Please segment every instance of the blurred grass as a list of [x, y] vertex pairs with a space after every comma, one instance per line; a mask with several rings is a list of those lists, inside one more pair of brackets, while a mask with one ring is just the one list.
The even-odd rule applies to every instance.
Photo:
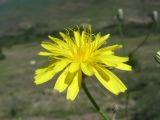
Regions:
[[[81, 116], [85, 118], [86, 115], [91, 114], [91, 115], [88, 119], [94, 119], [93, 115], [97, 115], [95, 118], [100, 120], [100, 116], [98, 116], [92, 108], [87, 98], [83, 93], [83, 91], [81, 91], [78, 98], [73, 103], [66, 101], [64, 92], [63, 94], [56, 93], [52, 90], [55, 79], [44, 85], [36, 86], [33, 84], [34, 70], [38, 67], [46, 63], [46, 59], [37, 56], [37, 54], [41, 49], [39, 42], [31, 42], [31, 43], [15, 45], [11, 47], [3, 49], [4, 53], [6, 56], [5, 60], [0, 61], [0, 76], [1, 80], [0, 89], [0, 119], [7, 120], [11, 120], [16, 118], [21, 117], [25, 119], [29, 118], [39, 119], [43, 116], [49, 119], [74, 119], [77, 115], [81, 120]], [[150, 84], [157, 84], [160, 70], [158, 65], [154, 60], [153, 56], [159, 48], [159, 42], [160, 35], [152, 35], [144, 47], [140, 48], [137, 54], [142, 67], [139, 73], [133, 72], [129, 73], [130, 79], [126, 79], [125, 72], [119, 72], [115, 71], [123, 80], [127, 85], [131, 91], [131, 98], [129, 102], [130, 109], [131, 113], [134, 112], [135, 107], [133, 107], [137, 100], [141, 99], [142, 96], [146, 96], [149, 92], [142, 92], [146, 90]], [[118, 96], [112, 95], [96, 82], [96, 81], [93, 77], [93, 82], [91, 78], [87, 80], [87, 84], [97, 100], [104, 110], [107, 110], [111, 115], [113, 105], [117, 103], [120, 107], [118, 114], [119, 118], [124, 118], [124, 95]], [[144, 38], [144, 34], [133, 38], [129, 37], [124, 38], [125, 47], [128, 52], [135, 48], [140, 41]], [[108, 44], [120, 43], [120, 37], [116, 35], [112, 35]], [[36, 60], [37, 64], [35, 65], [30, 65], [30, 60]], [[120, 50], [120, 54], [122, 54], [122, 50]]]

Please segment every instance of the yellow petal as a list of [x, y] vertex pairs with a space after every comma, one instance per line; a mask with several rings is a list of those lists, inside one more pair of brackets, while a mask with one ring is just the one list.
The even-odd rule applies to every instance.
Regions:
[[72, 62], [74, 63], [71, 63], [69, 67], [67, 68], [69, 68], [69, 72], [75, 72], [79, 70], [80, 66], [80, 64], [76, 62]]
[[[122, 65], [123, 65], [123, 61], [124, 62], [128, 61], [128, 57], [123, 57], [113, 56], [107, 55], [109, 56], [101, 56], [95, 57], [95, 59], [97, 62], [102, 63], [106, 65], [111, 67], [115, 67], [116, 69], [116, 67], [120, 68], [123, 67]], [[125, 68], [126, 67], [128, 66], [126, 66], [124, 65]]]
[[120, 63], [116, 65], [118, 66], [114, 67], [121, 70], [132, 71], [132, 67], [129, 65], [122, 63]]
[[38, 55], [45, 56], [54, 56], [54, 54], [50, 52], [39, 52]]
[[96, 66], [94, 70], [94, 73], [97, 78], [103, 86], [109, 90], [111, 92], [116, 95], [117, 95], [122, 92], [125, 92], [126, 88], [127, 89], [125, 85], [121, 82], [119, 78], [117, 77], [111, 72], [105, 68], [104, 68], [97, 66]]
[[95, 57], [96, 62], [104, 64], [108, 67], [116, 67], [117, 65], [117, 64], [109, 60], [107, 60], [100, 56], [101, 57]]
[[99, 52], [103, 52], [111, 50], [111, 51], [122, 48], [124, 46], [120, 45], [116, 44], [117, 45], [113, 45], [99, 49], [98, 50]]
[[78, 94], [81, 84], [82, 79], [82, 75], [81, 71], [78, 71], [74, 78], [72, 82], [69, 86], [67, 92], [67, 99], [73, 101], [76, 97]]
[[73, 45], [73, 42], [69, 36], [64, 33], [60, 32], [59, 34], [60, 34], [62, 38], [66, 41], [68, 45]]
[[49, 66], [42, 68], [36, 70], [35, 73], [36, 75], [44, 72], [48, 69]]
[[113, 88], [117, 87], [118, 89], [119, 87], [119, 90], [117, 94], [121, 93], [119, 92], [124, 92], [128, 89], [126, 87], [120, 79], [110, 71], [106, 69], [106, 74], [108, 74], [110, 78], [110, 84], [116, 87]]
[[109, 76], [107, 75], [106, 74], [104, 70], [105, 69], [100, 68], [102, 67], [94, 66], [93, 69], [94, 73], [98, 80], [101, 80], [102, 79], [106, 81], [109, 81]]
[[66, 68], [63, 72], [58, 78], [55, 84], [54, 89], [60, 92], [62, 92], [67, 88], [68, 84], [65, 83], [66, 78], [68, 73], [68, 68]]
[[41, 44], [42, 47], [50, 51], [54, 51], [57, 50], [55, 51], [59, 50], [57, 47], [57, 45], [53, 44], [52, 43], [47, 41], [43, 41]]
[[87, 76], [92, 76], [93, 75], [93, 71], [92, 67], [88, 64], [84, 63], [81, 63], [81, 68], [84, 74], [89, 75]]
[[68, 71], [65, 82], [66, 84], [70, 84], [75, 76], [77, 72], [78, 71], [72, 72], [70, 72]]
[[94, 56], [103, 58], [105, 55], [105, 57], [109, 55], [113, 55], [115, 53], [112, 51], [103, 51], [103, 52], [98, 50], [93, 53]]
[[92, 43], [92, 47], [94, 51], [96, 48], [97, 48], [99, 39], [100, 39], [101, 35], [101, 33], [97, 33], [99, 34], [96, 34], [95, 39]]
[[57, 44], [62, 47], [65, 48], [67, 47], [67, 44], [63, 41], [57, 38], [53, 37], [49, 35], [48, 37]]
[[101, 37], [100, 33], [98, 33], [95, 38], [96, 39], [92, 42], [92, 46], [93, 50], [99, 49], [98, 48], [102, 45], [103, 45], [108, 38], [109, 38], [110, 34], [108, 34], [104, 36]]
[[106, 40], [110, 37], [110, 34], [108, 34], [106, 35], [101, 37], [99, 41], [98, 48], [103, 44], [104, 44]]
[[52, 70], [54, 67], [55, 66], [51, 65], [50, 66], [36, 70], [35, 73], [35, 78], [34, 76], [35, 82], [34, 80], [35, 84], [39, 85], [37, 84], [41, 84], [50, 80], [56, 73]]
[[74, 36], [76, 45], [79, 47], [80, 45], [80, 35], [79, 31], [74, 31]]
[[66, 59], [62, 59], [61, 61], [57, 62], [54, 68], [55, 73], [56, 72], [59, 72], [65, 68], [71, 61]]
[[83, 47], [84, 43], [86, 43], [86, 35], [87, 37], [85, 29], [83, 32], [82, 30], [81, 40], [81, 44]]
[[62, 60], [58, 62], [56, 62], [55, 66], [52, 65], [42, 69], [38, 69], [35, 74], [36, 74], [35, 79], [35, 83], [37, 84], [41, 84], [46, 82], [53, 78], [56, 74], [64, 69], [70, 62], [71, 61], [66, 60]]
[[[52, 53], [55, 55], [53, 56], [59, 56], [70, 57], [72, 54], [70, 50], [69, 52], [69, 48], [60, 48], [58, 45], [50, 43], [51, 42], [43, 41], [41, 44], [43, 48], [47, 49], [48, 50]], [[65, 51], [65, 52], [64, 53], [64, 51]]]
[[105, 59], [113, 62], [126, 62], [130, 59], [127, 57], [122, 57], [110, 55], [106, 56], [103, 57], [104, 61]]

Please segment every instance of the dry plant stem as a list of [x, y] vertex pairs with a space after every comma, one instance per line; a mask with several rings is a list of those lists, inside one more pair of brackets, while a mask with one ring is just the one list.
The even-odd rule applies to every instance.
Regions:
[[[129, 99], [130, 92], [129, 89], [126, 93], [126, 99], [125, 104], [125, 108], [126, 120], [129, 120], [129, 101], [130, 97]], [[127, 73], [127, 78], [129, 78], [128, 74]]]
[[[122, 46], [123, 45], [124, 46], [123, 35], [124, 37], [123, 28], [123, 21], [118, 21], [118, 29], [121, 39]], [[126, 51], [124, 47], [123, 47], [123, 53], [125, 54]]]
[[88, 89], [85, 83], [85, 79], [84, 81], [83, 79], [82, 86], [83, 89], [90, 101], [98, 112], [100, 112], [98, 113], [102, 116], [103, 120], [109, 120], [105, 113], [103, 112], [95, 101], [94, 99], [88, 90]]
[[116, 120], [116, 115], [115, 113], [112, 117], [112, 120]]
[[[133, 54], [132, 55], [137, 52], [139, 48], [141, 48], [147, 41], [151, 34], [154, 30], [156, 26], [156, 23], [152, 23], [152, 24], [147, 34], [140, 44], [138, 44], [136, 48], [129, 53], [129, 55]], [[128, 108], [129, 100], [129, 96], [130, 94], [129, 93], [131, 92], [127, 91], [126, 96], [125, 106], [125, 110], [126, 120], [130, 119], [129, 118], [129, 112]], [[120, 36], [123, 38], [124, 34], [123, 31], [123, 22], [122, 21], [118, 21], [118, 28]], [[126, 51], [125, 48], [122, 49], [125, 51], [123, 51], [125, 55]], [[124, 45], [123, 39], [121, 41], [122, 45]], [[126, 74], [127, 76], [127, 78], [129, 78], [128, 74]]]
[[[129, 91], [127, 91], [125, 95], [126, 99], [125, 100], [125, 110], [126, 120], [130, 119], [129, 118], [129, 112], [128, 108], [129, 98]], [[121, 39], [121, 43], [124, 47], [124, 41], [123, 40], [124, 36], [123, 29], [123, 21], [118, 21], [118, 28]], [[123, 46], [123, 54], [126, 54], [126, 50]], [[127, 73], [126, 76], [127, 80], [129, 77]], [[114, 119], [114, 118], [113, 117], [113, 119]]]

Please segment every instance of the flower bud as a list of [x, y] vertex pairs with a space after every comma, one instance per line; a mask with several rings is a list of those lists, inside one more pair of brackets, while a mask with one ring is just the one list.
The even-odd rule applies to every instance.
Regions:
[[117, 15], [117, 19], [120, 21], [124, 20], [124, 13], [122, 8], [119, 8], [118, 11]]
[[160, 51], [158, 51], [156, 56], [160, 61]]
[[157, 11], [155, 9], [153, 12], [152, 10], [152, 13], [151, 17], [153, 22], [158, 22], [158, 16], [159, 16]]
[[160, 64], [160, 51], [158, 51], [156, 55], [155, 57], [154, 55], [155, 60]]

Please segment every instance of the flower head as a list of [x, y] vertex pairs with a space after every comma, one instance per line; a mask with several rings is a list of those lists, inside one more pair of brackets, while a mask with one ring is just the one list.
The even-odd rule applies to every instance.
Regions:
[[158, 51], [155, 57], [155, 59], [160, 65], [160, 51]]
[[152, 10], [152, 14], [151, 17], [153, 22], [158, 22], [158, 18], [159, 16], [158, 11], [154, 10], [153, 12]]
[[60, 92], [62, 92], [67, 89], [67, 99], [71, 100], [75, 99], [79, 91], [81, 85], [82, 79], [82, 74], [86, 74], [84, 75], [89, 76], [95, 75], [99, 82], [106, 88], [111, 92], [116, 95], [117, 95], [122, 92], [126, 92], [125, 91], [127, 88], [126, 87], [117, 76], [116, 76], [107, 68], [116, 68], [122, 70], [131, 71], [131, 66], [130, 66], [124, 63], [128, 61], [128, 57], [121, 57], [114, 55], [114, 50], [121, 48], [122, 48], [122, 45], [117, 45], [107, 46], [109, 47], [104, 46], [110, 35], [108, 34], [103, 36], [99, 33], [95, 35], [91, 33], [91, 27], [88, 28], [90, 29], [84, 28], [81, 33], [80, 30], [72, 30], [73, 34], [72, 38], [69, 34], [67, 34], [60, 32], [60, 34], [62, 38], [61, 39], [53, 37], [49, 35], [49, 37], [52, 41], [53, 42], [48, 42], [46, 41], [42, 42], [41, 46], [47, 50], [47, 52], [40, 52], [39, 55], [46, 56], [50, 57], [50, 64], [46, 67], [36, 70], [35, 75], [35, 83], [37, 84], [41, 84], [46, 82], [52, 79], [57, 73], [61, 72], [54, 86], [54, 89]]
[[123, 21], [124, 19], [124, 12], [122, 8], [119, 8], [118, 11], [117, 17], [119, 21]]

